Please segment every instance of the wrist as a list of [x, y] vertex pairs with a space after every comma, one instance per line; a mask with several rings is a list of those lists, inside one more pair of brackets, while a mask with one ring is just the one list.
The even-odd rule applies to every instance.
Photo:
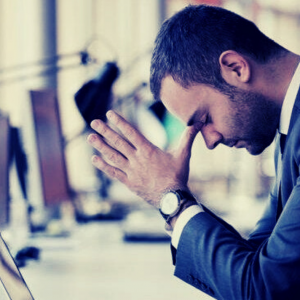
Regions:
[[176, 215], [175, 215], [168, 220], [168, 230], [173, 230], [175, 226], [177, 220], [183, 211], [184, 211], [191, 206], [196, 205], [198, 205], [197, 201], [194, 199], [189, 199], [185, 201], [182, 204], [181, 208]]

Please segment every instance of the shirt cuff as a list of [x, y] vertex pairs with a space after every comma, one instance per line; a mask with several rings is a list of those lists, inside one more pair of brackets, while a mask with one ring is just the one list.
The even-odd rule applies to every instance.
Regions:
[[185, 226], [192, 217], [199, 213], [204, 212], [203, 207], [202, 209], [201, 205], [192, 205], [186, 209], [181, 213], [176, 221], [172, 234], [172, 245], [177, 249], [179, 242], [180, 237], [183, 230]]

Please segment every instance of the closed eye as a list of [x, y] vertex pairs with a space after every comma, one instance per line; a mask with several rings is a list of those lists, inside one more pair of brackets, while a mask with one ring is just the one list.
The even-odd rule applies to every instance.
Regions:
[[201, 119], [201, 123], [203, 123], [203, 125], [207, 125], [212, 122], [211, 117], [207, 114]]
[[199, 115], [200, 113], [197, 110], [190, 118], [188, 122], [187, 121], [187, 126], [191, 126], [194, 125], [195, 122], [199, 122], [203, 124], [204, 125], [208, 125], [206, 124], [212, 123], [212, 120], [208, 113], [206, 113], [203, 115], [201, 114], [202, 115], [200, 119]]

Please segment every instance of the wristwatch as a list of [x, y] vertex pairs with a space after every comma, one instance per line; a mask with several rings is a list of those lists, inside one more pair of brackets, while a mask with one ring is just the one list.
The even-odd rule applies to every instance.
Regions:
[[163, 216], [167, 223], [171, 220], [170, 219], [179, 213], [181, 209], [183, 204], [188, 200], [195, 200], [195, 198], [189, 193], [185, 191], [180, 190], [177, 190], [173, 191], [169, 191], [163, 195], [160, 201], [160, 205], [159, 210], [162, 216]]

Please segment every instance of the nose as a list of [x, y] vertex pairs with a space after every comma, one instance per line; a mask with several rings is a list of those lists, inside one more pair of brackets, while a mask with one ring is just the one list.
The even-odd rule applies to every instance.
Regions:
[[211, 150], [218, 146], [218, 144], [222, 141], [223, 137], [222, 134], [217, 131], [216, 131], [210, 126], [206, 126], [202, 128], [201, 132], [207, 147], [207, 148]]

